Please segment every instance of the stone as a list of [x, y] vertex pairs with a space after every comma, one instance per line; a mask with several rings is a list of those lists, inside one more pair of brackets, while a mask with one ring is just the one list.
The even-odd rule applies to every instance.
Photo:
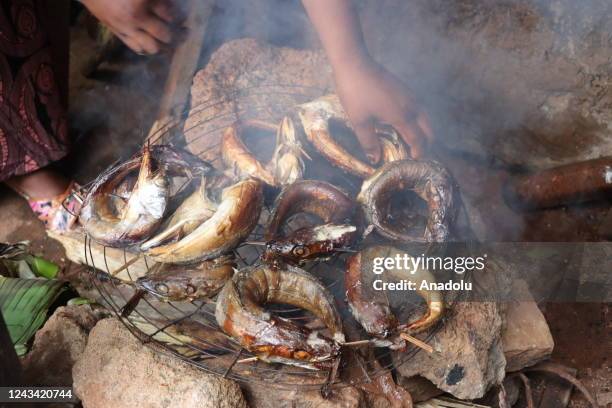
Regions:
[[183, 128], [188, 150], [220, 167], [219, 156], [219, 141], [224, 129], [238, 120], [257, 119], [279, 124], [283, 116], [291, 112], [296, 104], [303, 103], [330, 92], [333, 87], [331, 69], [322, 50], [299, 50], [286, 47], [277, 47], [252, 39], [240, 39], [227, 42], [214, 52], [205, 68], [196, 73], [191, 90], [191, 108]]
[[506, 310], [506, 321], [502, 336], [503, 351], [506, 358], [506, 371], [511, 372], [530, 366], [550, 357], [554, 347], [554, 342], [549, 328], [544, 316], [538, 307], [536, 302], [527, 300], [529, 296], [529, 289], [525, 281], [520, 280], [514, 282], [513, 289], [514, 299], [519, 299], [509, 303]]
[[518, 400], [523, 388], [522, 382], [520, 380], [517, 376], [507, 376], [504, 380], [501, 387], [490, 389], [482, 400], [476, 401], [480, 404], [492, 407], [512, 407]]
[[471, 279], [474, 283], [474, 290], [463, 297], [449, 303], [445, 316], [444, 324], [425, 341], [434, 348], [434, 353], [429, 354], [422, 350], [418, 351], [412, 358], [404, 361], [402, 352], [396, 352], [392, 354], [397, 371], [403, 377], [409, 378], [419, 375], [429, 380], [438, 388], [460, 399], [474, 399], [483, 397], [489, 388], [502, 382], [505, 376], [505, 360], [501, 338], [505, 314], [505, 302], [489, 301], [491, 293], [503, 297], [510, 291], [512, 275], [508, 264], [488, 259], [485, 270], [472, 273]]
[[72, 386], [72, 367], [81, 356], [85, 349], [89, 332], [106, 312], [96, 309], [89, 305], [80, 305], [59, 307], [40, 330], [36, 333], [31, 350], [22, 360], [24, 378], [27, 384], [39, 386]]
[[319, 390], [315, 389], [309, 389], [297, 387], [291, 390], [280, 389], [271, 391], [270, 386], [262, 383], [253, 383], [242, 384], [242, 386], [250, 406], [253, 408], [361, 408], [366, 406], [365, 399], [363, 393], [354, 387], [344, 387], [333, 391], [329, 399], [323, 398]]
[[120, 407], [129, 407], [144, 406], [154, 408], [169, 407], [196, 408], [246, 408], [247, 404], [239, 387], [235, 382], [213, 375], [205, 373], [181, 361], [162, 354], [143, 345], [117, 319], [109, 318], [100, 321], [91, 332], [84, 353], [73, 368], [74, 388], [76, 394], [81, 400], [85, 408]]
[[[398, 385], [407, 391], [409, 394], [413, 404], [427, 401], [445, 393], [428, 380], [419, 376], [408, 378], [399, 376], [398, 381]], [[383, 395], [373, 393], [365, 392], [365, 396], [369, 408], [397, 408]]]
[[400, 377], [399, 380], [399, 385], [401, 386], [409, 392], [412, 398], [414, 403], [423, 402], [443, 394], [443, 392], [439, 389], [430, 381], [420, 376], [410, 377], [412, 378]]
[[[499, 305], [493, 302], [472, 302], [462, 301], [453, 306], [452, 315], [428, 343], [437, 351], [431, 354], [420, 351], [409, 361], [397, 367], [397, 371], [403, 376], [408, 378], [418, 375], [425, 377], [440, 389], [460, 399], [473, 399], [482, 397], [491, 386], [501, 382], [505, 374], [505, 360], [501, 345], [502, 311]], [[395, 362], [401, 359], [401, 352], [394, 353]]]

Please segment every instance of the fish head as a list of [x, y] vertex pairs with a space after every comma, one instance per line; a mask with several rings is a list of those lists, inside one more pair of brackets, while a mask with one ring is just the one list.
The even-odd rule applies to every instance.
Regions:
[[339, 99], [335, 94], [331, 94], [322, 97], [315, 100], [298, 106], [297, 111], [303, 126], [304, 130], [307, 134], [313, 131], [321, 130], [328, 131], [329, 127], [328, 123], [330, 119], [334, 118], [348, 123], [348, 119]]
[[296, 330], [291, 323], [286, 326], [287, 330], [283, 330], [284, 323], [282, 318], [275, 321], [275, 327], [280, 328], [275, 334], [278, 337], [274, 339], [267, 338], [259, 339], [260, 344], [250, 347], [250, 350], [257, 354], [260, 359], [271, 362], [276, 362], [300, 367], [313, 370], [326, 369], [332, 364], [333, 360], [339, 356], [340, 352], [340, 348], [339, 343], [321, 335], [319, 331], [315, 330], [301, 329]]
[[141, 289], [159, 298], [169, 300], [182, 300], [187, 299], [191, 296], [195, 295], [197, 288], [179, 277], [165, 276], [163, 278], [151, 277], [145, 277], [136, 280], [136, 286]]
[[357, 227], [350, 225], [342, 225], [327, 224], [311, 228], [303, 228], [296, 231], [289, 237], [284, 239], [271, 241], [266, 244], [265, 258], [270, 259], [275, 256], [290, 260], [296, 263], [310, 259], [324, 257], [333, 253], [340, 248], [345, 247], [352, 243], [357, 235]]
[[304, 243], [295, 241], [291, 239], [279, 240], [269, 241], [266, 245], [264, 256], [264, 260], [270, 260], [276, 258], [281, 258], [297, 262], [308, 258], [311, 254], [309, 246]]
[[160, 174], [154, 177], [148, 182], [141, 186], [138, 191], [138, 198], [142, 211], [149, 214], [156, 219], [161, 219], [165, 212], [168, 200], [169, 192], [169, 180], [164, 175]]

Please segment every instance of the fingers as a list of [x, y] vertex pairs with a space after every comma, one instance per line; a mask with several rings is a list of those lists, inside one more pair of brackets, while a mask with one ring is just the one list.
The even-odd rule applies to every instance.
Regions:
[[152, 36], [147, 32], [140, 29], [137, 34], [137, 41], [142, 51], [141, 53], [151, 54], [156, 54], [160, 51], [161, 47], [161, 43]]
[[176, 13], [174, 9], [172, 4], [167, 1], [162, 0], [160, 1], [155, 1], [151, 6], [151, 12], [164, 21], [168, 23], [173, 23], [176, 19]]
[[123, 43], [133, 51], [138, 54], [140, 54], [144, 53], [144, 51], [139, 42], [138, 42], [134, 36], [129, 36], [123, 33], [116, 33]]
[[378, 163], [381, 157], [381, 148], [380, 143], [376, 134], [373, 121], [365, 121], [353, 127], [357, 138], [365, 153], [369, 161], [373, 164]]
[[423, 112], [416, 115], [410, 115], [410, 119], [403, 118], [392, 124], [400, 134], [402, 138], [410, 147], [411, 154], [412, 158], [417, 159], [423, 158], [427, 151], [428, 145], [432, 143], [434, 139], [434, 135], [430, 123], [429, 119], [425, 113]]
[[163, 43], [168, 44], [172, 41], [172, 32], [169, 25], [165, 21], [153, 14], [148, 14], [142, 18], [139, 28], [147, 33], [151, 38]]
[[121, 39], [123, 43], [136, 53], [141, 55], [144, 54], [155, 54], [161, 50], [161, 44], [147, 32], [139, 29], [130, 28], [127, 32], [120, 32], [114, 31], [117, 36]]
[[412, 158], [417, 159], [424, 157], [427, 147], [427, 137], [416, 121], [411, 122], [403, 121], [393, 125], [401, 135], [403, 140], [409, 145]]
[[430, 122], [428, 115], [424, 113], [419, 114], [419, 115], [417, 119], [417, 123], [427, 138], [429, 143], [432, 143], [434, 140], [434, 135]]
[[169, 23], [173, 18], [166, 2], [159, 1], [152, 5], [151, 9], [144, 11], [134, 18], [132, 22], [128, 24], [124, 34], [120, 37], [128, 47], [138, 54], [156, 54], [162, 49], [164, 44], [169, 44], [172, 40], [172, 31]]

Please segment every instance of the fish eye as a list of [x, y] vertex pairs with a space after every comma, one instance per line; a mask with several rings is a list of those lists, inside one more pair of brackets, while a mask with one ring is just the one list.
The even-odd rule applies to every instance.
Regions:
[[301, 257], [303, 256], [307, 256], [308, 254], [308, 250], [305, 246], [301, 245], [298, 245], [294, 247], [292, 251], [293, 255]]
[[187, 285], [185, 291], [186, 289], [186, 293], [190, 295], [195, 293], [196, 292], [196, 288], [195, 287], [191, 285]]
[[167, 294], [169, 291], [169, 289], [167, 285], [162, 283], [155, 285], [155, 290], [160, 293], [163, 294]]

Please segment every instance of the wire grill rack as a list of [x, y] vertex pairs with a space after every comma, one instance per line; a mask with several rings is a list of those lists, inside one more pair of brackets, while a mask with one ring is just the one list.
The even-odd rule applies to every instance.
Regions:
[[[291, 389], [319, 389], [323, 386], [340, 387], [369, 382], [377, 376], [408, 362], [421, 350], [413, 346], [402, 352], [392, 352], [385, 348], [375, 348], [377, 364], [358, 364], [359, 358], [343, 359], [339, 377], [330, 385], [327, 372], [259, 361], [220, 329], [215, 320], [215, 298], [185, 302], [164, 302], [146, 295], [129, 316], [122, 316], [122, 309], [134, 294], [133, 287], [106, 278], [112, 272], [107, 261], [107, 249], [85, 237], [83, 248], [91, 282], [101, 299], [133, 334], [145, 344], [188, 363], [204, 371], [242, 382], [258, 382], [278, 388]], [[190, 126], [189, 120], [182, 130], [170, 125], [160, 129], [149, 139], [153, 143], [161, 143], [184, 147], [216, 166], [221, 166], [218, 153], [219, 143], [208, 143], [206, 148], [201, 149], [196, 142], [206, 139], [220, 139], [221, 132], [230, 123], [245, 119], [278, 120], [296, 104], [311, 100], [323, 94], [325, 90], [289, 85], [263, 85], [257, 87], [229, 90], [225, 96], [209, 100], [192, 107], [188, 115], [202, 118]], [[368, 339], [351, 315], [345, 299], [343, 276], [346, 255], [340, 254], [325, 260], [307, 265], [305, 269], [320, 279], [334, 296], [346, 327], [360, 338], [350, 340]], [[359, 190], [359, 181], [338, 171], [317, 163], [318, 174], [306, 174], [306, 178], [323, 178], [353, 193]], [[284, 305], [269, 305], [270, 312], [312, 327], [321, 324], [316, 318], [302, 310]], [[139, 270], [130, 262], [138, 255], [122, 249], [124, 265], [122, 273], [130, 280], [135, 280], [154, 265], [148, 258], [142, 256]], [[262, 246], [243, 244], [234, 250], [239, 268], [253, 265], [260, 261]], [[415, 316], [425, 311], [425, 305], [415, 297], [402, 299], [401, 313], [406, 316]], [[261, 241], [263, 236], [263, 228], [271, 211], [268, 199], [258, 224], [247, 241]], [[439, 324], [421, 337], [424, 342], [429, 342], [444, 323], [444, 318]], [[94, 252], [103, 252], [103, 263], [96, 262]], [[459, 294], [452, 298], [445, 301], [452, 306], [463, 294]], [[355, 349], [350, 349], [343, 351], [343, 356]], [[324, 160], [315, 156], [312, 160]], [[197, 130], [197, 135], [188, 136]]]

